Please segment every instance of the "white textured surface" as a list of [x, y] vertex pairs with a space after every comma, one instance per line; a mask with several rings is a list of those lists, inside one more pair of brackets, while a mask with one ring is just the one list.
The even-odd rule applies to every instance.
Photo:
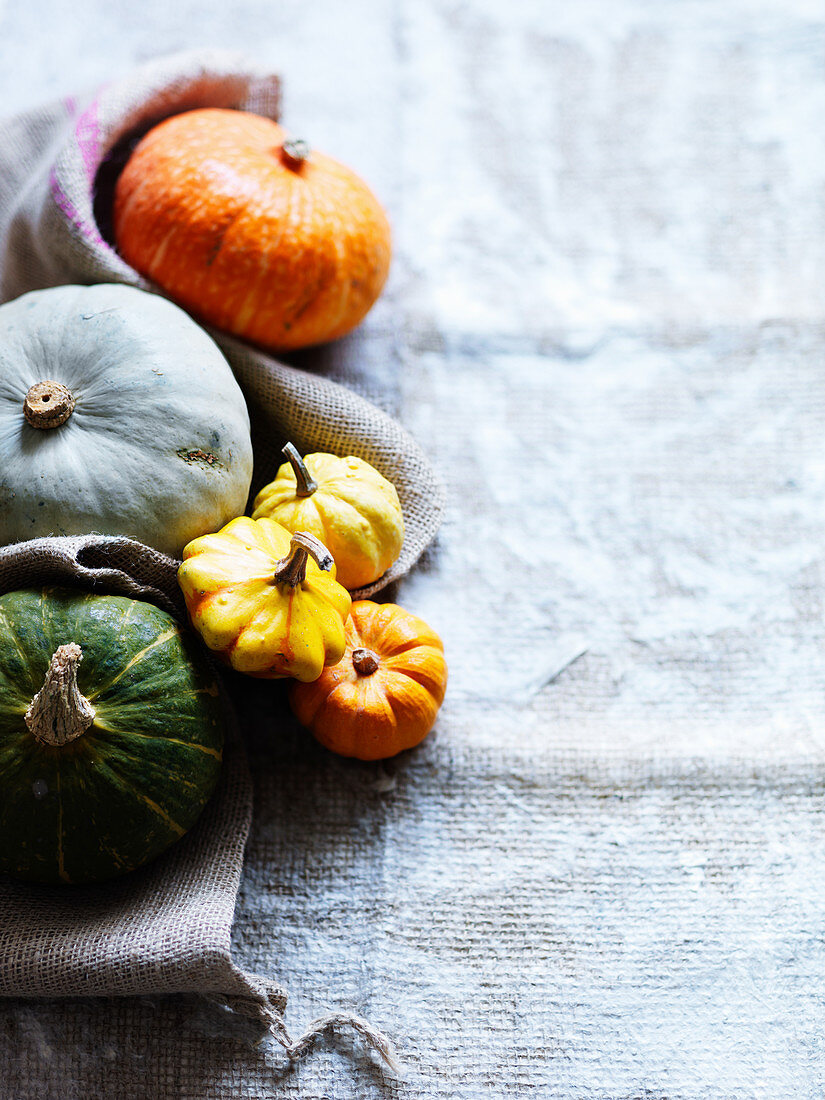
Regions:
[[0, 1], [0, 101], [8, 112], [93, 82], [155, 52], [202, 44], [242, 47], [284, 71], [287, 123], [360, 170], [389, 205], [398, 251], [387, 294], [356, 337], [306, 357], [399, 415], [452, 483], [452, 506], [439, 546], [396, 594], [443, 633], [453, 676], [436, 734], [420, 750], [386, 766], [356, 766], [328, 757], [292, 728], [276, 735], [270, 689], [250, 686], [249, 718], [257, 776], [257, 815], [235, 927], [241, 961], [289, 986], [294, 1030], [332, 1004], [362, 1013], [397, 1038], [408, 1080], [394, 1084], [336, 1043], [289, 1072], [272, 1046], [250, 1050], [242, 1027], [197, 1002], [2, 1006], [0, 1097], [108, 1097], [120, 1073], [135, 1096], [399, 1097], [812, 1098], [825, 1091], [822, 974], [825, 963], [825, 672], [825, 368], [825, 12], [809, 0], [583, 0], [573, 5], [488, 0], [214, 5], [85, 3], [82, 21], [65, 5]]

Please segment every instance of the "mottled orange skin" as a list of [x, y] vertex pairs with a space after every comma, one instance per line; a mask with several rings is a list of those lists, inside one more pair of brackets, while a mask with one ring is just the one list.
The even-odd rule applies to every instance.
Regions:
[[335, 160], [313, 151], [303, 163], [292, 162], [280, 151], [287, 134], [276, 122], [253, 114], [225, 109], [200, 109], [173, 116], [152, 129], [136, 147], [117, 182], [114, 206], [114, 229], [117, 246], [126, 261], [202, 321], [274, 351], [296, 349], [340, 337], [359, 324], [378, 296], [387, 277], [390, 258], [390, 228], [382, 208], [363, 180]]
[[[385, 759], [420, 743], [431, 730], [444, 697], [447, 681], [447, 669], [440, 637], [422, 620], [394, 604], [378, 604], [367, 600], [354, 602], [346, 624], [346, 649], [340, 663], [326, 667], [314, 683], [291, 683], [289, 691], [290, 704], [297, 718], [327, 748], [341, 755], [366, 760]], [[353, 662], [353, 651], [366, 648], [378, 658], [378, 669], [369, 675], [360, 674]]]

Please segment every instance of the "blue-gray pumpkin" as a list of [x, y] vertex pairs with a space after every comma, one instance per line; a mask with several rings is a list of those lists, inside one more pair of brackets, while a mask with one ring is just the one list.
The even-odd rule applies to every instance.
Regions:
[[46, 535], [104, 534], [129, 536], [178, 558], [187, 541], [218, 529], [244, 511], [252, 477], [252, 453], [248, 414], [244, 397], [225, 358], [210, 337], [179, 308], [163, 298], [125, 285], [65, 286], [32, 292], [0, 307], [0, 545]]

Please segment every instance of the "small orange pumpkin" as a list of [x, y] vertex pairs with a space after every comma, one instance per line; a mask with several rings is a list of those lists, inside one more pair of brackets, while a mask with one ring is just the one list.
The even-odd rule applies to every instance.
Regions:
[[274, 351], [294, 349], [341, 337], [359, 323], [377, 298], [387, 277], [391, 250], [389, 225], [384, 211], [366, 184], [347, 167], [293, 139], [275, 121], [245, 112], [207, 107], [172, 116], [153, 128], [136, 146], [117, 182], [114, 205], [114, 230], [117, 247], [127, 262], [203, 321]]
[[346, 649], [340, 663], [326, 667], [313, 683], [292, 682], [289, 691], [290, 704], [296, 717], [327, 748], [339, 754], [364, 760], [386, 759], [421, 742], [431, 729], [444, 696], [447, 682], [447, 669], [441, 639], [425, 622], [397, 605], [356, 600], [345, 623]]

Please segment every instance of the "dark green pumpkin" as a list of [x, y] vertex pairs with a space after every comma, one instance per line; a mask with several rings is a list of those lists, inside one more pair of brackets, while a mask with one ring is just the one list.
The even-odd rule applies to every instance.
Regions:
[[[217, 685], [206, 662], [168, 614], [145, 602], [58, 588], [12, 592], [0, 597], [0, 872], [34, 882], [94, 883], [126, 873], [159, 855], [195, 823], [217, 782], [221, 761], [224, 725]], [[47, 679], [56, 651], [75, 653], [69, 643], [77, 643], [83, 652], [78, 666], [74, 658], [70, 678], [95, 713], [90, 725], [66, 744], [48, 743], [63, 726], [54, 709], [28, 717], [38, 736], [27, 725], [26, 713]], [[55, 701], [54, 688], [46, 688], [40, 698]]]

